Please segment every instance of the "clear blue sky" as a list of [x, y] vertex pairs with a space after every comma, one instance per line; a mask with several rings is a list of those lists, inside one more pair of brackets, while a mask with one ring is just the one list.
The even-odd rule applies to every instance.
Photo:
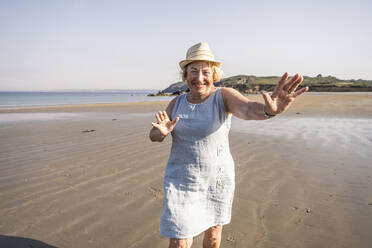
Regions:
[[372, 1], [355, 0], [351, 1], [317, 1], [192, 1], [162, 0], [154, 1], [32, 0], [0, 0], [0, 90], [103, 89], [162, 89], [172, 83], [180, 80], [178, 62], [184, 58], [187, 49], [192, 45], [201, 41], [208, 42], [217, 59], [221, 61], [225, 76], [243, 74], [263, 76], [280, 75], [287, 71], [291, 74], [298, 73], [309, 76], [324, 75], [332, 75], [344, 79], [372, 79]]

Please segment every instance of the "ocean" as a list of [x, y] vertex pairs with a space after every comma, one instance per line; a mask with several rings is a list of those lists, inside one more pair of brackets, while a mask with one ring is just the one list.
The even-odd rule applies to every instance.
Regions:
[[172, 97], [162, 96], [152, 97], [146, 96], [150, 93], [155, 93], [159, 91], [155, 90], [98, 90], [96, 91], [56, 91], [34, 92], [0, 92], [0, 108], [18, 107], [41, 106], [61, 105], [84, 104], [114, 103], [125, 102], [159, 101], [165, 100], [165, 101], [173, 99]]

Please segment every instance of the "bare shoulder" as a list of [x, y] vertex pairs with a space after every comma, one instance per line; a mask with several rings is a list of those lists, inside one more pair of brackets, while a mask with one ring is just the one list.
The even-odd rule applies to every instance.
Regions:
[[227, 87], [222, 87], [221, 90], [222, 95], [224, 102], [227, 101], [227, 102], [232, 101], [236, 99], [241, 99], [246, 98], [237, 90], [233, 88]]
[[221, 87], [221, 90], [222, 96], [225, 102], [225, 98], [227, 100], [237, 98], [245, 98], [239, 91], [233, 88], [227, 87]]
[[168, 105], [166, 109], [166, 112], [169, 118], [171, 119], [171, 115], [173, 111], [174, 106], [179, 96], [177, 96], [171, 100]]
[[223, 100], [230, 98], [239, 97], [243, 97], [243, 95], [237, 90], [233, 88], [229, 87], [222, 87], [221, 89], [222, 97], [225, 99]]
[[231, 100], [231, 98], [235, 95], [237, 91], [235, 89], [228, 87], [221, 87], [221, 93], [225, 108], [227, 113], [230, 113], [231, 111], [230, 107], [229, 107]]
[[229, 113], [233, 113], [237, 110], [235, 109], [238, 108], [243, 105], [250, 101], [247, 98], [241, 94], [238, 90], [228, 87], [222, 87], [221, 90], [222, 97], [224, 102], [225, 108]]

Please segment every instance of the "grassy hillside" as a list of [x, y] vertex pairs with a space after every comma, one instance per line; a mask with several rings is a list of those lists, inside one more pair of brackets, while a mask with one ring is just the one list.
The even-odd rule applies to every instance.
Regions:
[[[372, 80], [364, 80], [360, 79], [356, 80], [344, 80], [331, 76], [324, 77], [320, 74], [316, 77], [312, 77], [304, 76], [304, 80], [301, 87], [308, 86], [310, 91], [321, 92], [359, 92], [372, 91]], [[243, 93], [257, 93], [261, 90], [272, 91], [279, 81], [281, 77], [277, 76], [259, 77], [251, 75], [236, 75], [236, 76], [225, 78], [215, 84], [216, 86], [231, 87], [236, 89]], [[177, 82], [157, 94], [176, 94], [187, 90], [187, 85], [182, 82]]]
[[[322, 77], [320, 74], [316, 77], [312, 77], [304, 76], [304, 80], [301, 87], [308, 86], [310, 91], [325, 92], [337, 92], [360, 91], [372, 91], [372, 81], [362, 80], [342, 80], [332, 76]], [[277, 76], [265, 77], [258, 77], [251, 75], [240, 75], [222, 79], [221, 82], [216, 83], [216, 85], [221, 86], [232, 87], [237, 89], [242, 92], [247, 93], [255, 93], [262, 89], [270, 91], [276, 86], [280, 79], [281, 78]]]

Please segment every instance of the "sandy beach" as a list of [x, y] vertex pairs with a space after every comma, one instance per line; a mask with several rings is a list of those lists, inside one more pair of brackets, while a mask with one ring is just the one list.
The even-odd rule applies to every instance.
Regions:
[[[15, 108], [0, 109], [0, 247], [127, 247], [168, 247], [168, 239], [159, 236], [159, 224], [163, 197], [162, 182], [171, 143], [170, 136], [163, 143], [152, 143], [147, 137], [156, 111], [165, 109], [167, 102], [144, 102], [108, 104]], [[273, 247], [329, 247], [372, 247], [371, 229], [372, 225], [372, 94], [364, 93], [335, 94], [307, 94], [298, 99], [290, 110], [284, 114], [266, 121], [244, 121], [233, 118], [230, 136], [230, 146], [235, 163], [236, 179], [236, 188], [232, 214], [232, 222], [224, 227], [221, 247]], [[193, 247], [202, 247], [202, 234], [194, 239]], [[261, 100], [260, 96], [253, 95], [248, 98]]]

